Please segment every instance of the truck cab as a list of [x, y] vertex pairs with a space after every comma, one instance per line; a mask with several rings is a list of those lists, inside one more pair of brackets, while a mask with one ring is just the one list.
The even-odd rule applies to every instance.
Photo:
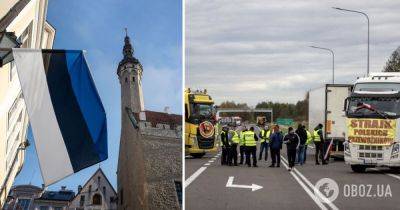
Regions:
[[185, 134], [184, 138], [185, 144], [185, 155], [190, 155], [195, 158], [200, 158], [208, 152], [217, 152], [217, 145], [215, 139], [215, 123], [216, 125], [214, 106], [214, 102], [210, 95], [208, 95], [206, 90], [202, 91], [191, 91], [190, 89], [186, 89], [184, 95], [185, 99]]
[[370, 76], [357, 79], [354, 85], [353, 91], [345, 102], [346, 123], [347, 129], [344, 155], [346, 164], [349, 164], [354, 172], [364, 172], [366, 168], [381, 167], [400, 168], [399, 150], [400, 122], [400, 73], [372, 73]]

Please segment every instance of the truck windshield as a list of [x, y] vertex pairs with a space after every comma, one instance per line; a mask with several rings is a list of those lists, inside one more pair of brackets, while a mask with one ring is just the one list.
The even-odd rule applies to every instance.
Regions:
[[348, 112], [347, 110], [348, 115], [364, 116], [379, 117], [386, 117], [384, 118], [399, 116], [400, 114], [400, 98], [393, 98], [371, 97], [366, 97], [361, 98], [357, 97], [358, 98], [350, 98], [349, 101]]
[[396, 83], [359, 83], [355, 85], [354, 90], [355, 91], [369, 91], [373, 92], [392, 91], [400, 91], [400, 84]]
[[213, 108], [212, 104], [198, 103], [195, 103], [191, 104], [191, 115], [193, 118], [200, 119], [211, 118], [213, 113]]

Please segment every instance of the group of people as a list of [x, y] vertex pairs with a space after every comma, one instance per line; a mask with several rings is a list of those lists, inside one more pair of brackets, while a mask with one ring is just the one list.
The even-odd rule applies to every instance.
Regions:
[[257, 135], [254, 127], [245, 128], [241, 131], [233, 127], [224, 126], [220, 135], [222, 150], [221, 165], [238, 166], [238, 147], [239, 145], [240, 157], [239, 165], [244, 163], [251, 167], [257, 167], [257, 141], [260, 141], [260, 146], [258, 160], [261, 160], [264, 154], [265, 161], [268, 161], [268, 152], [269, 150], [272, 161], [270, 167], [280, 167], [282, 145], [286, 144], [287, 148], [288, 170], [291, 171], [295, 165], [296, 161], [300, 165], [306, 164], [307, 148], [313, 142], [315, 146], [315, 157], [316, 165], [320, 164], [319, 160], [321, 160], [323, 164], [327, 164], [325, 152], [324, 139], [322, 130], [323, 126], [322, 124], [317, 125], [312, 132], [308, 131], [304, 125], [299, 124], [295, 131], [292, 126], [288, 128], [288, 132], [285, 136], [280, 129], [279, 125], [274, 125], [271, 129], [267, 126], [261, 128]]

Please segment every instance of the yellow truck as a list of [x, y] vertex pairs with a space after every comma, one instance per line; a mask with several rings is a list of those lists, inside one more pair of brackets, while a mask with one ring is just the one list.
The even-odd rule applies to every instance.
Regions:
[[186, 89], [184, 93], [185, 107], [185, 135], [184, 139], [185, 143], [185, 155], [190, 155], [195, 158], [200, 158], [204, 156], [206, 152], [217, 152], [216, 135], [215, 122], [216, 124], [214, 109], [214, 102], [211, 97], [208, 95], [206, 90], [202, 91], [191, 91], [190, 89]]

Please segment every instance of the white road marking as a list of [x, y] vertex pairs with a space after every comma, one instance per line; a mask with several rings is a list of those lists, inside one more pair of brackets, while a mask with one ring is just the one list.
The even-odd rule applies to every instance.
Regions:
[[[319, 198], [321, 199], [334, 210], [338, 210], [338, 207], [330, 201], [322, 194], [320, 193], [319, 189], [316, 189], [314, 185], [301, 173], [295, 168], [294, 167], [294, 172], [296, 172], [299, 177], [303, 179], [303, 181], [314, 191], [312, 192], [316, 192]], [[286, 159], [285, 159], [282, 155], [281, 158], [283, 161], [284, 162], [288, 163]]]
[[[384, 174], [397, 179], [400, 180], [400, 176], [394, 174], [388, 173], [383, 172]], [[379, 171], [381, 170], [374, 168], [370, 168], [373, 170], [382, 172], [383, 171]]]
[[185, 188], [189, 186], [199, 175], [207, 169], [207, 167], [202, 167], [200, 168], [188, 178], [185, 181], [185, 186], [184, 186]]
[[215, 160], [211, 160], [207, 162], [212, 163], [215, 162], [213, 161]]
[[[322, 210], [328, 210], [322, 203], [314, 194], [314, 193], [310, 191], [310, 190], [298, 177], [292, 170], [290, 173], [300, 185], [306, 192], [311, 198], [320, 208]], [[289, 168], [283, 160], [282, 163], [285, 167], [287, 169]]]
[[233, 184], [234, 177], [232, 176], [231, 175], [228, 179], [226, 186], [226, 187], [237, 188], [243, 188], [252, 189], [252, 193], [253, 192], [257, 190], [261, 189], [264, 187], [254, 184], [254, 183], [251, 185], [241, 185]]
[[386, 175], [390, 176], [399, 180], [400, 180], [400, 176], [394, 174], [386, 173]]
[[207, 166], [210, 166], [210, 163], [206, 163], [203, 165]]

